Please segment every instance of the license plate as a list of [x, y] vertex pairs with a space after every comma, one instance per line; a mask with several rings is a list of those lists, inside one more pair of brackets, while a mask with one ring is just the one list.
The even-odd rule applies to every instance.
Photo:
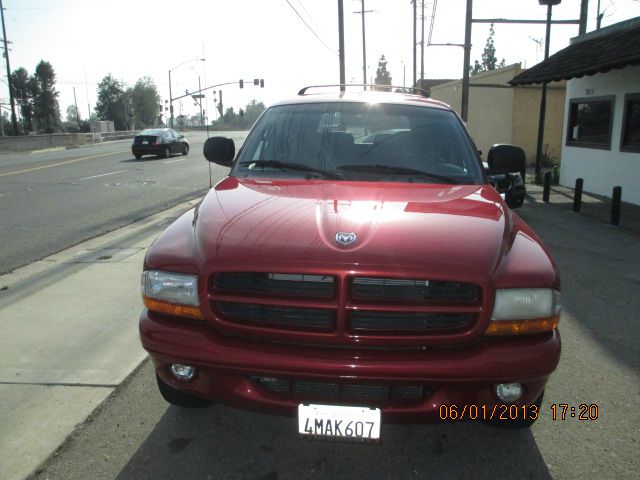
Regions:
[[298, 426], [300, 435], [328, 438], [338, 438], [360, 440], [369, 440], [378, 441], [380, 437], [380, 431], [381, 417], [380, 410], [376, 408], [309, 404], [299, 404], [298, 409]]
[[142, 143], [144, 145], [148, 144], [149, 142], [147, 140], [143, 140]]

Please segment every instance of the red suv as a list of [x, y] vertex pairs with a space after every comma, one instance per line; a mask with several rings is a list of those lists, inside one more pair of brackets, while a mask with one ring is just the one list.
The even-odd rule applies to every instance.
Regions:
[[[159, 390], [168, 402], [193, 408], [219, 402], [237, 407], [297, 415], [300, 435], [379, 440], [381, 422], [417, 422], [479, 420], [514, 427], [528, 427], [536, 420], [545, 385], [559, 360], [560, 279], [553, 261], [537, 235], [508, 207], [521, 205], [523, 193], [518, 164], [499, 154], [505, 172], [486, 171], [462, 121], [448, 106], [415, 93], [368, 92], [312, 93], [305, 87], [295, 98], [273, 105], [258, 119], [236, 157], [233, 140], [221, 137], [208, 139], [203, 150], [208, 160], [232, 169], [195, 208], [182, 216], [157, 239], [146, 255], [141, 283], [145, 308], [140, 321], [141, 341], [155, 363]], [[504, 146], [507, 158], [515, 147]]]

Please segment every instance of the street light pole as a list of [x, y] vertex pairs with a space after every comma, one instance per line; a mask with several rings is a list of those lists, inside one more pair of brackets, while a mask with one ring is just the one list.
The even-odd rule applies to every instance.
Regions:
[[171, 80], [171, 70], [170, 68], [168, 72], [169, 76], [169, 94], [170, 98], [169, 103], [170, 116], [170, 120], [169, 124], [170, 128], [173, 128], [174, 124], [174, 117], [172, 101], [173, 101], [172, 97]]
[[[203, 114], [202, 103], [202, 99], [200, 98], [198, 103], [200, 108], [200, 125], [202, 128], [203, 124]], [[199, 91], [202, 89], [201, 84], [200, 77], [198, 73], [199, 87]]]
[[187, 63], [195, 61], [205, 61], [205, 58], [196, 58], [187, 60], [168, 70], [169, 82], [169, 92], [170, 100], [169, 98], [170, 120], [170, 128], [173, 128], [174, 121], [173, 106], [172, 104], [173, 100], [172, 93], [171, 72], [174, 70]]

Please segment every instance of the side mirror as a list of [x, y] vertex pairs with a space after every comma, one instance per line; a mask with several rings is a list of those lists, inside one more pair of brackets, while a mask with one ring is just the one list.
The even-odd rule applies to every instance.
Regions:
[[489, 150], [487, 157], [487, 162], [490, 170], [500, 170], [506, 173], [517, 172], [519, 173], [524, 184], [526, 176], [526, 155], [523, 149], [515, 145], [505, 144], [494, 144]]
[[203, 153], [206, 159], [211, 162], [224, 166], [229, 167], [233, 166], [233, 160], [235, 156], [235, 145], [232, 139], [224, 137], [212, 137], [207, 139], [203, 148]]

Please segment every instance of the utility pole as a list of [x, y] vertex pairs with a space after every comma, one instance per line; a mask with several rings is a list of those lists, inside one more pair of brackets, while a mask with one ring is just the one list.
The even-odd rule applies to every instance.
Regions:
[[422, 83], [424, 79], [424, 6], [425, 0], [421, 0], [421, 75], [420, 88], [422, 88]]
[[[339, 64], [340, 86], [340, 91], [345, 92], [345, 61], [344, 38], [344, 25], [343, 4], [343, 0], [338, 0], [338, 11], [339, 33]], [[366, 84], [366, 78], [365, 81]]]
[[17, 119], [16, 117], [14, 101], [12, 84], [11, 79], [11, 72], [10, 65], [8, 44], [5, 25], [4, 16], [4, 9], [2, 4], [2, 0], [0, 0], [0, 13], [2, 25], [3, 40], [5, 53], [7, 74], [7, 79], [9, 90], [11, 113], [11, 117], [14, 135], [18, 135]]
[[365, 14], [373, 12], [373, 10], [365, 10], [365, 5], [364, 0], [361, 0], [361, 5], [362, 7], [360, 12], [353, 12], [362, 15], [362, 37], [363, 59], [363, 84], [365, 84], [365, 89], [366, 91], [367, 77], [367, 70], [366, 51], [366, 47], [365, 24]]
[[75, 86], [73, 88], [74, 97], [74, 101], [76, 112], [77, 122], [78, 128], [80, 131], [80, 120], [78, 107], [77, 102]]
[[413, 76], [412, 87], [416, 87], [417, 73], [417, 57], [416, 59], [417, 53], [416, 48], [417, 42], [417, 34], [416, 30], [417, 18], [417, 0], [412, 0], [413, 6]]
[[[541, 169], [543, 143], [544, 139], [544, 130], [546, 110], [547, 88], [548, 82], [544, 81], [542, 85], [538, 132], [536, 156], [535, 169], [535, 181], [538, 185], [542, 182]], [[553, 5], [561, 2], [557, 0], [539, 0], [540, 4], [546, 4], [547, 8], [546, 33], [545, 40], [545, 49], [544, 62], [549, 58], [549, 55], [552, 11]]]
[[588, 12], [588, 0], [581, 0], [580, 18], [579, 29], [579, 35], [582, 35], [586, 33], [587, 26]]
[[461, 100], [461, 117], [464, 122], [468, 121], [469, 84], [469, 72], [471, 49], [472, 10], [472, 0], [467, 0], [466, 11], [465, 31], [464, 52], [463, 78]]

